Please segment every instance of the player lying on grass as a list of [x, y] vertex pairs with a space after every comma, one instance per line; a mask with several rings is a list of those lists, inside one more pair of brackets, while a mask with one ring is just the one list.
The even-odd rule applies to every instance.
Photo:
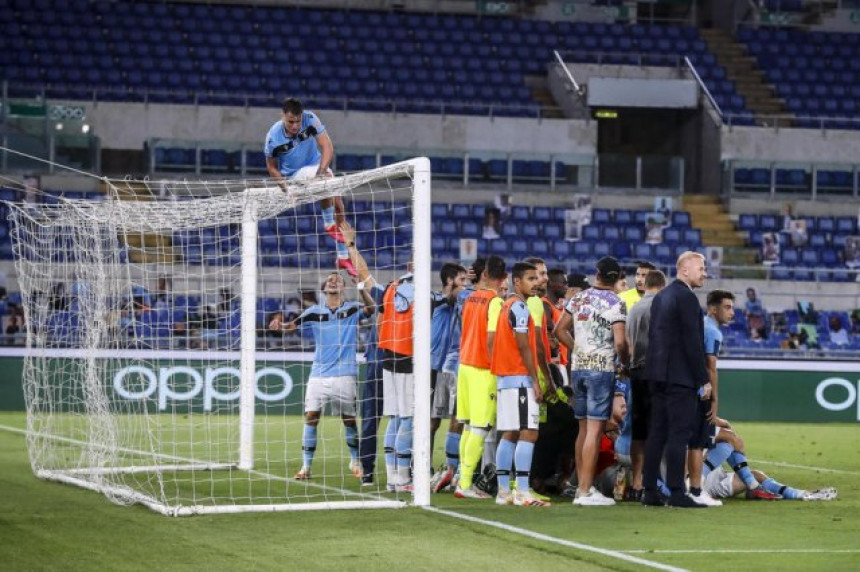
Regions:
[[[814, 490], [797, 489], [777, 482], [764, 473], [750, 468], [743, 452], [743, 442], [726, 421], [718, 418], [717, 423], [719, 430], [716, 438], [717, 444], [707, 453], [703, 469], [703, 490], [715, 498], [727, 498], [743, 493], [750, 499], [776, 500], [780, 499], [814, 501], [834, 500], [837, 496], [837, 489], [830, 487]], [[733, 468], [731, 473], [722, 467], [725, 461]]]

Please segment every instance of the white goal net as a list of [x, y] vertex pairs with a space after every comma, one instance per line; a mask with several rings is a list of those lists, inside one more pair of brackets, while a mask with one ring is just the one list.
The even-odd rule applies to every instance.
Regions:
[[[380, 420], [373, 460], [358, 447], [364, 410], [380, 416], [382, 411], [362, 401], [368, 370], [363, 356], [376, 337], [378, 305], [367, 303], [345, 270], [342, 301], [362, 308], [355, 341], [359, 368], [354, 423], [350, 423], [349, 396], [326, 403], [312, 438], [305, 427], [306, 388], [319, 343], [307, 318], [295, 332], [272, 331], [267, 327], [275, 317], [287, 323], [331, 299], [322, 290], [339, 257], [336, 241], [325, 232], [319, 206], [321, 199], [343, 197], [345, 219], [356, 230], [355, 243], [379, 289], [402, 275], [413, 260], [416, 301], [430, 298], [430, 172], [428, 159], [421, 158], [367, 171], [279, 187], [272, 181], [107, 181], [105, 200], [65, 200], [11, 205], [13, 246], [28, 332], [23, 380], [28, 411], [29, 453], [33, 470], [39, 477], [71, 483], [101, 492], [118, 504], [140, 503], [165, 514], [180, 515], [225, 512], [390, 507], [429, 503], [429, 304], [414, 304], [416, 395], [413, 454], [414, 491], [389, 492], [381, 444], [386, 420]], [[376, 466], [375, 479], [362, 479], [356, 468], [368, 466]], [[312, 453], [310, 478], [296, 478]]]

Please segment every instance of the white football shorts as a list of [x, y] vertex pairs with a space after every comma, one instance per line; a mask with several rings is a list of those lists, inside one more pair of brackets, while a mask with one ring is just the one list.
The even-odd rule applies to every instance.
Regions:
[[356, 413], [356, 376], [335, 376], [333, 377], [312, 377], [308, 379], [305, 397], [305, 412], [322, 412], [326, 403], [330, 403], [331, 415], [343, 415], [355, 417]]
[[500, 432], [504, 431], [537, 430], [539, 425], [539, 405], [535, 399], [534, 387], [502, 389], [497, 391], [497, 430]]

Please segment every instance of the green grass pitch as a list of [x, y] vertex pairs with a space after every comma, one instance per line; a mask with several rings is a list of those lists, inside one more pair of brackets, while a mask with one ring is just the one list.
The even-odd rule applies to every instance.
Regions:
[[[333, 511], [206, 516], [175, 519], [161, 516], [141, 507], [119, 507], [99, 494], [35, 478], [30, 470], [24, 435], [4, 428], [25, 428], [24, 414], [0, 414], [0, 560], [4, 569], [133, 570], [240, 569], [380, 570], [406, 566], [415, 570], [454, 568], [524, 571], [539, 570], [634, 570], [644, 566], [601, 554], [420, 509]], [[838, 487], [839, 500], [822, 503], [747, 501], [733, 498], [720, 508], [695, 511], [652, 509], [625, 503], [609, 508], [576, 508], [560, 498], [550, 509], [501, 508], [487, 502], [460, 501], [445, 493], [431, 497], [435, 507], [567, 541], [627, 554], [659, 564], [693, 570], [761, 569], [772, 570], [858, 570], [860, 560], [860, 425], [738, 424], [753, 466], [783, 482], [801, 488]], [[332, 447], [332, 454], [323, 454], [327, 474], [341, 474], [340, 447]], [[326, 421], [328, 435], [337, 442], [340, 424]], [[358, 490], [354, 479], [346, 475], [342, 481], [346, 489]], [[292, 471], [294, 463], [278, 462], [277, 470]], [[442, 461], [442, 439], [437, 439], [436, 462]], [[268, 485], [274, 498], [287, 485]], [[227, 484], [216, 479], [216, 489]]]

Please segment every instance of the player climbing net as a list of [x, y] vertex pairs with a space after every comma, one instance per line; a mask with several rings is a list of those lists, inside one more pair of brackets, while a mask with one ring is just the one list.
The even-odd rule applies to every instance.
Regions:
[[[391, 507], [429, 503], [429, 411], [429, 304], [415, 304], [415, 357], [416, 373], [415, 497], [386, 495], [384, 478], [373, 489], [362, 488], [348, 468], [350, 458], [340, 421], [323, 413], [312, 480], [295, 482], [291, 477], [302, 464], [301, 447], [303, 395], [313, 349], [309, 339], [266, 331], [266, 324], [277, 311], [289, 319], [318, 297], [320, 285], [334, 268], [335, 244], [323, 231], [316, 201], [342, 195], [348, 219], [357, 230], [356, 242], [377, 282], [384, 285], [404, 272], [407, 262], [414, 258], [416, 293], [430, 291], [430, 162], [423, 158], [353, 174], [278, 187], [271, 181], [107, 181], [105, 200], [59, 200], [10, 205], [17, 273], [28, 329], [23, 379], [28, 410], [29, 454], [36, 475], [96, 490], [119, 504], [141, 503], [164, 514], [179, 515], [226, 512]], [[362, 337], [376, 322], [370, 318], [362, 328]], [[355, 287], [347, 289], [347, 299], [357, 299]]]

